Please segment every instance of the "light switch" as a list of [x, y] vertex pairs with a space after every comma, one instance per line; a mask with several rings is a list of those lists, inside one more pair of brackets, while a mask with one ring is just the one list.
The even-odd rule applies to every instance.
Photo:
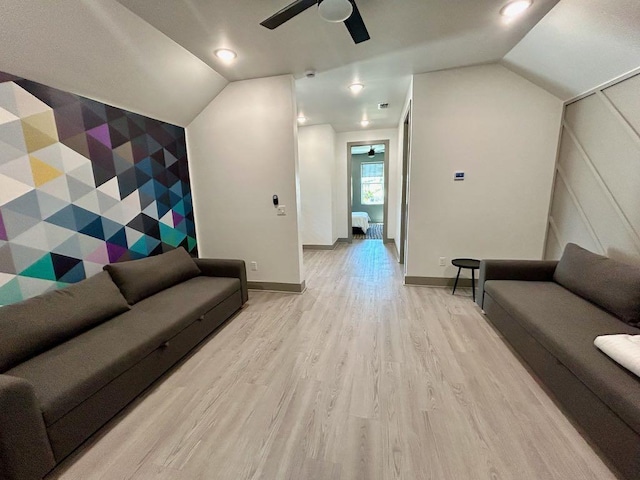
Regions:
[[284, 205], [279, 205], [277, 208], [277, 215], [280, 216], [285, 216], [286, 214], [286, 206]]

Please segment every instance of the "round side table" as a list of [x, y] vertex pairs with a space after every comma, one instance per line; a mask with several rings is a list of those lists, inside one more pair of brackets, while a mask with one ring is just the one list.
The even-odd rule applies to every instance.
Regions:
[[452, 265], [458, 267], [458, 271], [454, 285], [452, 295], [455, 294], [456, 289], [460, 274], [462, 268], [471, 269], [472, 283], [472, 289], [473, 299], [475, 303], [475, 270], [479, 269], [480, 261], [476, 259], [464, 258], [457, 258], [452, 260]]

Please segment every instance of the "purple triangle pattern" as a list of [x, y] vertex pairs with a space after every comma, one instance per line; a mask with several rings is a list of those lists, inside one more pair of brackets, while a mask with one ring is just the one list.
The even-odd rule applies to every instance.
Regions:
[[8, 241], [8, 237], [1, 211], [0, 212], [0, 240]]
[[[58, 182], [61, 187], [71, 191], [54, 191], [53, 183], [46, 182], [0, 205], [0, 272], [11, 272], [18, 278], [25, 277], [57, 282], [58, 286], [86, 279], [87, 271], [95, 273], [96, 268], [85, 269], [84, 265], [95, 264], [97, 260], [113, 262], [131, 260], [159, 254], [181, 247], [197, 257], [197, 248], [185, 135], [183, 128], [40, 84], [8, 73], [0, 72], [0, 83], [11, 82], [52, 109], [59, 141], [56, 147], [61, 156], [51, 166], [67, 174], [84, 163], [91, 170], [96, 190], [79, 189], [77, 181]], [[10, 281], [0, 287], [0, 305], [22, 300], [33, 294], [31, 290], [22, 290], [18, 281]], [[55, 209], [40, 209], [38, 199], [42, 195], [53, 196], [60, 205]], [[140, 232], [143, 236], [131, 245], [125, 233], [125, 227]], [[159, 219], [171, 212], [174, 228], [160, 223]], [[0, 107], [7, 107], [16, 99], [0, 98]], [[16, 172], [16, 181], [32, 172]], [[153, 217], [144, 214], [153, 203]], [[105, 202], [101, 199], [114, 198], [114, 202]], [[0, 150], [0, 164], [4, 161]]]

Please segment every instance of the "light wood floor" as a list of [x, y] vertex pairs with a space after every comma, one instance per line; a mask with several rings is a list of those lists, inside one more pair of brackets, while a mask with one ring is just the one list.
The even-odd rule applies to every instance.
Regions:
[[102, 430], [47, 478], [52, 479], [189, 479], [323, 479], [330, 480], [423, 479], [446, 480], [507, 479], [610, 480], [613, 475], [498, 336], [472, 302], [469, 289], [453, 296], [446, 289], [402, 286], [401, 270], [390, 251], [380, 241], [360, 240], [349, 246], [343, 244], [333, 251], [306, 251], [304, 256], [308, 290], [303, 295], [251, 292], [249, 305], [192, 356]]

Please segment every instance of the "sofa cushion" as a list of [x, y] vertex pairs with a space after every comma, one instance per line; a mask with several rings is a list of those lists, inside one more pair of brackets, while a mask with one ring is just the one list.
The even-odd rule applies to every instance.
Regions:
[[142, 259], [106, 265], [103, 269], [108, 272], [130, 305], [165, 289], [201, 274], [200, 270], [184, 248], [180, 247], [167, 253]]
[[561, 259], [554, 273], [554, 280], [562, 286], [612, 313], [622, 320], [634, 326], [640, 325], [640, 267], [625, 264], [609, 258], [593, 253], [569, 242], [565, 248]]
[[136, 304], [131, 310], [80, 335], [10, 370], [7, 374], [26, 379], [33, 385], [42, 408], [46, 425], [51, 425], [98, 390], [134, 365], [235, 292], [240, 289], [239, 279], [203, 277], [197, 277], [165, 290]]
[[640, 434], [640, 380], [604, 354], [592, 344], [596, 336], [615, 333], [640, 334], [640, 329], [624, 324], [612, 315], [557, 284], [552, 282], [487, 281], [485, 285], [485, 294], [490, 295], [517, 322], [632, 428]]
[[71, 286], [34, 297], [22, 302], [2, 307], [0, 319], [0, 373], [104, 321], [129, 309], [129, 306], [107, 273], [103, 272]]

